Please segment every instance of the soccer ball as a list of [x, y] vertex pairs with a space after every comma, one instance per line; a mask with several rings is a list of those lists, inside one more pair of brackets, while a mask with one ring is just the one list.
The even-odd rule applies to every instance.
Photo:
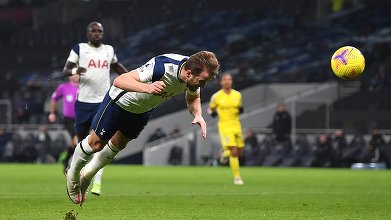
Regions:
[[343, 79], [350, 80], [355, 78], [362, 74], [364, 70], [365, 66], [365, 59], [361, 52], [356, 48], [351, 46], [346, 46], [339, 48], [333, 55], [331, 59], [331, 65], [332, 69], [336, 76], [337, 76]]

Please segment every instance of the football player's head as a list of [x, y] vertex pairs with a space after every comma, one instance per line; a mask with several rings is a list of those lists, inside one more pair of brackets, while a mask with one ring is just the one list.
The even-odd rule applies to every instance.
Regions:
[[220, 84], [221, 88], [226, 89], [232, 89], [233, 82], [232, 77], [230, 73], [223, 73], [221, 76], [220, 80]]
[[103, 38], [104, 32], [104, 30], [102, 24], [94, 21], [95, 22], [91, 22], [87, 27], [87, 38], [89, 42], [90, 43], [95, 46], [99, 46], [101, 43]]
[[189, 87], [204, 87], [208, 81], [212, 80], [217, 76], [220, 65], [214, 53], [207, 51], [200, 51], [190, 56], [188, 60], [184, 64], [183, 68], [186, 74], [186, 82]]

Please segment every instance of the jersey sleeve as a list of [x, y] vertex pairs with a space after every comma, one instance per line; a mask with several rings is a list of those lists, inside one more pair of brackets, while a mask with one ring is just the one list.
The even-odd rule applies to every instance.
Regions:
[[136, 69], [139, 74], [140, 81], [143, 82], [152, 82], [152, 79], [154, 71], [155, 62], [155, 58], [153, 58], [146, 63], [140, 67]]
[[209, 108], [214, 109], [218, 106], [217, 105], [216, 94], [212, 95], [209, 105]]
[[70, 52], [69, 56], [67, 60], [67, 61], [77, 64], [79, 59], [80, 49], [79, 44], [78, 44], [74, 46]]
[[55, 101], [56, 101], [62, 97], [64, 92], [64, 88], [63, 84], [60, 84], [53, 93], [51, 97], [52, 100]]

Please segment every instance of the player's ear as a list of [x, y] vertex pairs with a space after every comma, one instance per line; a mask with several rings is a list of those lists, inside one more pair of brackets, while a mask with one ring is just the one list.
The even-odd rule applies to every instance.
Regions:
[[190, 78], [192, 74], [191, 75], [191, 70], [186, 70], [186, 78], [190, 79], [188, 78]]

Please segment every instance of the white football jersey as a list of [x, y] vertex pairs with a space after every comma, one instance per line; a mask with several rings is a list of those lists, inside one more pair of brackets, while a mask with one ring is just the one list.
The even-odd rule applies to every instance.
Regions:
[[186, 83], [179, 80], [180, 69], [182, 65], [188, 58], [188, 57], [176, 54], [164, 54], [153, 58], [137, 69], [141, 82], [150, 83], [157, 81], [163, 81], [166, 86], [163, 92], [158, 95], [136, 92], [128, 92], [116, 87], [112, 85], [109, 92], [110, 97], [122, 108], [129, 112], [138, 114], [146, 112], [154, 108], [165, 101], [174, 96], [185, 92], [193, 94], [197, 94], [200, 92], [200, 88], [193, 92], [188, 89]]
[[99, 47], [95, 47], [87, 43], [79, 43], [72, 49], [67, 60], [68, 61], [74, 63], [79, 67], [84, 67], [86, 70], [86, 72], [80, 75], [79, 90], [77, 100], [81, 102], [90, 103], [101, 103], [107, 91], [110, 87], [110, 65], [113, 63], [119, 62], [115, 54], [112, 46], [103, 44]]

